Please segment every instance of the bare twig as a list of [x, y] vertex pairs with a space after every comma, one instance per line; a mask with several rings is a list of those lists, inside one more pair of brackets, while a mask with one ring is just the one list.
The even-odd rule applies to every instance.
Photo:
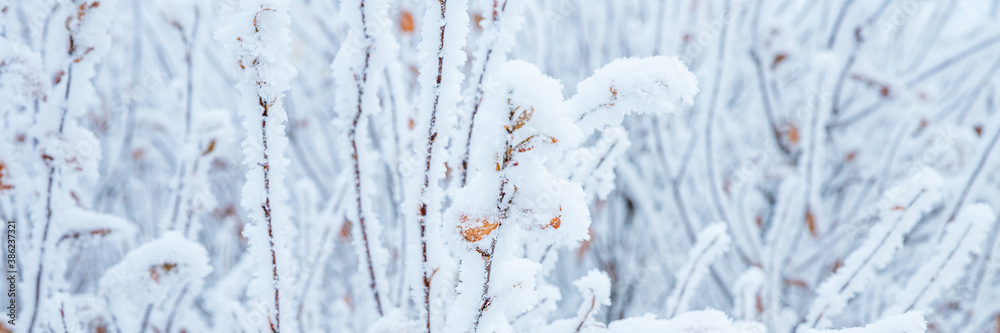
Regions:
[[590, 306], [577, 326], [575, 330], [575, 332], [580, 332], [583, 326], [586, 322], [590, 315], [593, 311], [596, 306], [596, 295], [595, 295], [591, 297]]
[[[362, 177], [359, 158], [360, 153], [358, 148], [357, 137], [358, 124], [363, 114], [363, 100], [366, 93], [364, 87], [368, 80], [369, 69], [373, 45], [369, 42], [365, 47], [364, 61], [360, 77], [355, 75], [357, 90], [357, 111], [354, 116], [348, 134], [351, 147], [357, 212], [359, 226], [358, 230], [362, 237], [363, 246], [365, 251], [364, 255], [370, 280], [370, 286], [379, 316], [383, 316], [383, 310], [377, 284], [372, 256], [372, 246], [369, 240], [369, 230], [367, 225], [363, 206]], [[365, 0], [360, 0], [360, 14], [362, 33], [367, 42], [373, 38], [368, 33], [365, 11]]]
[[438, 0], [440, 7], [440, 16], [441, 24], [437, 50], [436, 80], [432, 88], [434, 92], [434, 97], [430, 115], [427, 137], [427, 151], [425, 161], [424, 178], [420, 188], [420, 197], [418, 213], [419, 235], [421, 246], [421, 251], [423, 278], [423, 299], [425, 316], [424, 320], [427, 332], [431, 332], [430, 291], [430, 287], [433, 270], [429, 264], [427, 246], [427, 217], [429, 201], [428, 193], [431, 183], [431, 176], [432, 158], [434, 154], [434, 143], [438, 136], [437, 119], [437, 114], [441, 95], [439, 90], [443, 78], [444, 66], [445, 28], [447, 0]]
[[[465, 186], [468, 174], [468, 164], [472, 138], [475, 124], [475, 119], [482, 101], [482, 98], [484, 93], [483, 82], [487, 69], [490, 64], [491, 57], [495, 47], [492, 44], [487, 50], [483, 60], [475, 86], [475, 93], [473, 96], [473, 103], [470, 117], [468, 134], [463, 158], [461, 162], [462, 172], [462, 178], [461, 185]], [[496, 29], [499, 34], [499, 28], [496, 23], [500, 21], [500, 18], [506, 11], [507, 0], [493, 0], [491, 20], [492, 24], [490, 25], [491, 29]], [[498, 36], [493, 37], [498, 39]]]
[[1000, 42], [1000, 34], [986, 39], [976, 43], [958, 52], [954, 55], [944, 60], [922, 72], [916, 75], [906, 83], [907, 87], [912, 87], [933, 75], [969, 57], [976, 54], [981, 51], [986, 50], [995, 43]]

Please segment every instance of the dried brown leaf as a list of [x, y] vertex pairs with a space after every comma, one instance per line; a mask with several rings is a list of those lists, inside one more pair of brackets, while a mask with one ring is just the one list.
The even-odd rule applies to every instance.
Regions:
[[461, 234], [466, 241], [471, 242], [476, 242], [481, 240], [487, 236], [500, 225], [499, 221], [492, 221], [485, 217], [479, 217], [474, 219], [474, 221], [470, 221], [468, 216], [463, 214], [460, 219], [459, 228]]

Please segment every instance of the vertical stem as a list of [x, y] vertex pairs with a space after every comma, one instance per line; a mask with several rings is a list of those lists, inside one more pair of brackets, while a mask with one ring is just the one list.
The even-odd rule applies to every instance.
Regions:
[[[33, 332], [41, 302], [45, 299], [41, 295], [43, 289], [42, 285], [44, 281], [44, 267], [46, 247], [49, 231], [51, 225], [53, 212], [53, 204], [52, 199], [57, 167], [51, 156], [46, 154], [42, 156], [43, 160], [49, 164], [49, 172], [47, 189], [45, 194], [46, 200], [46, 214], [41, 242], [39, 246], [39, 254], [38, 273], [36, 278], [35, 291], [35, 301], [33, 307], [31, 319], [28, 328], [28, 333]], [[72, 65], [68, 65], [67, 80], [64, 98], [67, 104], [63, 108], [58, 131], [62, 134], [66, 116], [68, 113], [68, 97], [70, 92], [72, 76]], [[72, 44], [72, 36], [70, 40]]]
[[[256, 97], [258, 106], [242, 102], [243, 124], [247, 134], [243, 147], [254, 147], [244, 150], [247, 167], [247, 180], [243, 188], [244, 206], [250, 214], [253, 228], [245, 233], [250, 239], [250, 252], [255, 260], [266, 260], [267, 252], [270, 256], [270, 273], [266, 262], [257, 262], [254, 284], [261, 283], [258, 287], [248, 288], [249, 296], [262, 306], [267, 306], [268, 325], [271, 332], [276, 333], [281, 330], [281, 275], [284, 269], [279, 272], [278, 252], [286, 253], [286, 228], [291, 228], [285, 200], [287, 189], [284, 181], [287, 165], [283, 155], [287, 145], [286, 126], [287, 114], [280, 103], [295, 70], [288, 61], [284, 43], [289, 40], [287, 25], [290, 20], [286, 1], [272, 0], [252, 4], [242, 3], [247, 16], [237, 15], [241, 19], [252, 15], [252, 30], [246, 29], [249, 22], [235, 21], [231, 23], [236, 35], [227, 37], [236, 42], [230, 45], [241, 70], [234, 75], [242, 97], [249, 103]], [[269, 57], [254, 53], [252, 59], [243, 50], [248, 48], [263, 49], [273, 52]], [[287, 253], [281, 260], [292, 260]], [[260, 22], [266, 22], [266, 26], [261, 27]], [[273, 304], [269, 300], [273, 292]]]
[[275, 313], [275, 322], [271, 324], [271, 330], [276, 333], [280, 331], [280, 306], [279, 297], [280, 293], [279, 282], [279, 278], [276, 255], [276, 251], [271, 214], [270, 197], [271, 197], [270, 184], [270, 160], [267, 151], [268, 141], [267, 122], [269, 118], [268, 111], [270, 103], [265, 103], [262, 97], [258, 96], [260, 105], [263, 109], [262, 116], [262, 132], [263, 156], [264, 164], [260, 166], [263, 168], [263, 172], [265, 195], [265, 201], [262, 208], [267, 226], [269, 245], [270, 251], [274, 285]]
[[[188, 161], [184, 153], [191, 144], [192, 117], [193, 107], [193, 69], [192, 52], [194, 40], [196, 36], [200, 14], [196, 6], [195, 8], [195, 22], [189, 39], [183, 29], [178, 25], [178, 29], [182, 39], [185, 43], [185, 59], [187, 79], [186, 86], [186, 92], [184, 132], [181, 146], [182, 154], [178, 154], [181, 158], [179, 171], [177, 176], [178, 184], [174, 194], [174, 202], [171, 215], [169, 220], [170, 224], [169, 229], [173, 230], [178, 228], [178, 220], [180, 216], [180, 209], [185, 201], [184, 192], [186, 185], [186, 175], [188, 174], [189, 164], [196, 163]], [[193, 173], [195, 168], [191, 166], [191, 172]], [[184, 209], [191, 210], [190, 205]]]
[[433, 87], [434, 91], [434, 100], [431, 111], [427, 136], [428, 146], [425, 161], [424, 179], [420, 191], [420, 200], [418, 212], [419, 235], [421, 250], [423, 278], [423, 297], [425, 317], [425, 324], [427, 332], [431, 332], [430, 291], [431, 278], [433, 270], [429, 267], [427, 245], [427, 225], [426, 221], [429, 199], [428, 191], [430, 186], [430, 177], [432, 162], [432, 158], [434, 154], [434, 142], [438, 134], [436, 122], [440, 93], [439, 89], [443, 78], [444, 56], [443, 52], [445, 40], [445, 13], [447, 0], [438, 0], [440, 5], [440, 18], [442, 22], [440, 29], [440, 37], [438, 42], [436, 82]]
[[[463, 158], [461, 162], [461, 167], [463, 168], [461, 185], [465, 186], [468, 176], [468, 163], [470, 155], [471, 143], [475, 123], [475, 119], [482, 101], [482, 97], [484, 93], [483, 82], [488, 67], [490, 63], [490, 59], [494, 49], [490, 47], [485, 54], [478, 78], [475, 83], [476, 89], [473, 98], [473, 104], [469, 122], [469, 128]], [[506, 0], [501, 4], [498, 0], [494, 0], [492, 8], [491, 25], [492, 29], [497, 30], [493, 39], [499, 39], [499, 27], [497, 26], [500, 16], [506, 9]]]
[[[506, 139], [504, 152], [499, 171], [502, 175], [499, 185], [497, 200], [497, 210], [499, 214], [497, 230], [503, 225], [508, 215], [510, 207], [510, 203], [513, 201], [514, 193], [508, 194], [506, 188], [509, 183], [509, 179], [504, 172], [513, 160], [513, 155], [514, 149], [513, 145], [514, 137], [513, 132], [515, 128], [514, 123], [515, 116], [519, 108], [516, 108], [511, 105], [511, 101], [508, 97], [508, 106], [510, 109], [508, 123], [506, 127], [508, 132], [508, 138]], [[488, 251], [477, 246], [476, 250], [481, 256], [484, 262], [484, 275], [483, 292], [481, 297], [482, 301], [478, 309], [474, 323], [473, 332], [478, 331], [480, 321], [483, 315], [491, 303], [491, 298], [489, 295], [489, 285], [491, 280], [493, 257], [499, 236], [499, 230], [497, 234], [492, 240]], [[516, 184], [514, 192], [516, 193]]]
[[371, 251], [371, 245], [369, 241], [368, 232], [363, 205], [362, 179], [359, 158], [359, 152], [356, 135], [359, 121], [363, 113], [363, 101], [365, 94], [364, 86], [367, 82], [372, 49], [371, 39], [366, 24], [365, 5], [363, 0], [360, 3], [360, 9], [362, 32], [367, 43], [365, 51], [364, 65], [361, 70], [361, 77], [355, 76], [357, 87], [357, 111], [353, 119], [348, 135], [351, 146], [356, 200], [359, 228], [365, 252], [365, 258], [370, 280], [370, 286], [379, 316], [384, 315], [379, 293]]

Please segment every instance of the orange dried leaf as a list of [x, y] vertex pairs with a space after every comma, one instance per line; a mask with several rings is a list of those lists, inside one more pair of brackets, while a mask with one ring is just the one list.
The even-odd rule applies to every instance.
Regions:
[[483, 29], [481, 23], [484, 18], [481, 13], [474, 13], [472, 16], [472, 21], [475, 25], [476, 30], [478, 31], [482, 31]]
[[216, 143], [216, 142], [214, 139], [210, 141], [207, 148], [203, 151], [202, 156], [207, 155], [213, 151]]
[[6, 166], [3, 162], [0, 162], [0, 190], [6, 190], [11, 189], [14, 187], [13, 186], [9, 184], [5, 184], [4, 181], [5, 174], [4, 170]]
[[532, 135], [519, 142], [514, 148], [519, 152], [524, 152], [533, 149], [533, 146], [531, 146], [531, 140], [535, 138], [536, 136], [537, 135]]
[[402, 10], [400, 14], [400, 30], [406, 33], [412, 33], [415, 27], [413, 15], [407, 10]]
[[53, 84], [56, 85], [60, 83], [61, 81], [63, 76], [65, 75], [65, 71], [63, 70], [59, 70], [54, 76], [53, 80]]
[[549, 224], [542, 227], [542, 229], [545, 229], [550, 227], [554, 229], [558, 229], [561, 225], [561, 214], [550, 219]]
[[339, 234], [340, 238], [341, 238], [346, 241], [350, 239], [351, 233], [352, 224], [349, 220], [345, 220], [342, 225]]
[[783, 53], [778, 53], [775, 57], [772, 64], [771, 69], [775, 69], [781, 62], [787, 58], [787, 54]]
[[495, 221], [490, 221], [488, 218], [480, 217], [471, 222], [467, 215], [462, 215], [460, 219], [459, 228], [461, 234], [466, 241], [471, 242], [476, 242], [481, 240], [488, 235], [499, 226], [500, 223]]
[[531, 108], [522, 113], [516, 120], [513, 129], [515, 131], [523, 127], [532, 117], [534, 112], [534, 108]]
[[793, 124], [789, 123], [788, 126], [788, 130], [786, 134], [789, 142], [794, 145], [797, 145], [800, 139], [799, 133], [797, 127]]
[[77, 20], [81, 20], [82, 18], [86, 13], [85, 14], [86, 7], [86, 3], [81, 3], [77, 12]]
[[808, 209], [806, 215], [806, 220], [809, 231], [811, 235], [811, 236], [815, 237], [817, 236], [816, 225], [815, 217], [813, 213], [812, 214], [811, 209]]

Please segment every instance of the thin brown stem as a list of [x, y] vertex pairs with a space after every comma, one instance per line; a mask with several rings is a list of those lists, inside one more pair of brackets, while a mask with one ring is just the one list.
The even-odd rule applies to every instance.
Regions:
[[423, 296], [426, 330], [431, 333], [430, 290], [432, 270], [429, 266], [427, 246], [427, 225], [426, 220], [429, 201], [428, 192], [430, 185], [430, 173], [434, 151], [434, 143], [438, 134], [436, 123], [437, 114], [440, 97], [439, 89], [443, 78], [444, 57], [443, 52], [445, 41], [445, 26], [446, 0], [439, 0], [441, 25], [438, 45], [436, 82], [433, 87], [435, 94], [429, 121], [427, 151], [425, 162], [424, 179], [420, 192], [420, 202], [418, 212], [419, 236], [421, 245], [423, 280]]
[[580, 332], [583, 326], [586, 322], [590, 315], [592, 313], [596, 306], [596, 295], [591, 298], [590, 307], [586, 312], [580, 322], [577, 326], [575, 330], [575, 332]]
[[65, 310], [65, 301], [62, 301], [60, 307], [60, 315], [62, 324], [64, 331], [64, 332], [69, 333], [68, 326], [66, 321]]
[[273, 230], [270, 201], [271, 194], [270, 187], [270, 160], [268, 154], [268, 134], [267, 130], [268, 110], [273, 103], [265, 103], [262, 96], [261, 98], [258, 94], [259, 104], [262, 108], [262, 121], [261, 125], [262, 133], [263, 155], [263, 163], [258, 165], [263, 169], [263, 173], [265, 196], [265, 201], [261, 207], [264, 213], [268, 234], [269, 245], [272, 262], [272, 266], [275, 307], [275, 320], [270, 326], [273, 333], [280, 332], [280, 305], [279, 298], [280, 292], [275, 241]]
[[481, 256], [484, 262], [485, 278], [483, 285], [482, 300], [475, 319], [473, 332], [478, 331], [479, 324], [483, 315], [490, 305], [492, 300], [489, 296], [489, 287], [491, 276], [492, 264], [493, 260], [492, 256], [495, 251], [496, 245], [496, 238], [494, 238], [488, 251], [478, 248], [476, 250]]
[[[498, 224], [495, 230], [499, 230], [503, 225], [509, 213], [518, 186], [514, 185], [514, 190], [508, 195], [507, 187], [510, 181], [504, 172], [513, 163], [514, 145], [514, 131], [517, 129], [515, 117], [520, 107], [514, 107], [511, 103], [509, 97], [507, 101], [509, 110], [508, 124], [506, 125], [508, 137], [505, 141], [505, 147], [501, 162], [498, 163], [499, 171], [502, 175], [498, 188], [497, 205], [496, 207], [499, 214]], [[490, 305], [492, 300], [489, 294], [489, 285], [491, 280], [493, 256], [495, 252], [499, 235], [496, 235], [492, 240], [488, 251], [478, 247], [475, 249], [481, 256], [484, 262], [484, 275], [483, 292], [481, 296], [482, 301], [476, 315], [473, 328], [474, 332], [478, 330], [481, 319], [483, 315]], [[525, 113], [532, 112], [528, 110], [524, 110]]]
[[[357, 91], [357, 111], [354, 116], [351, 127], [348, 133], [349, 140], [351, 144], [355, 191], [359, 228], [365, 252], [364, 254], [370, 279], [370, 286], [379, 316], [383, 316], [383, 310], [379, 293], [371, 251], [371, 244], [369, 240], [368, 231], [363, 205], [362, 178], [359, 157], [359, 151], [357, 141], [357, 131], [359, 121], [363, 114], [363, 99], [365, 95], [364, 86], [367, 82], [372, 48], [370, 43], [366, 46], [364, 62], [360, 77], [355, 76]], [[366, 41], [371, 39], [366, 26], [365, 5], [363, 0], [360, 3], [360, 9], [362, 32]]]
[[[43, 154], [42, 159], [49, 165], [48, 186], [45, 194], [46, 200], [45, 211], [46, 211], [42, 237], [39, 247], [39, 252], [38, 273], [36, 278], [35, 291], [35, 301], [33, 307], [31, 319], [28, 328], [28, 333], [33, 331], [41, 303], [44, 299], [41, 294], [43, 289], [42, 285], [44, 281], [44, 267], [46, 247], [53, 214], [53, 192], [57, 167], [56, 163], [50, 155]], [[72, 65], [68, 65], [65, 95], [67, 103], [72, 81]], [[58, 130], [60, 135], [63, 133], [63, 125], [68, 112], [68, 104], [63, 108]]]
[[[483, 94], [484, 94], [483, 82], [488, 67], [490, 63], [491, 56], [494, 50], [494, 46], [490, 46], [485, 55], [483, 61], [476, 83], [475, 95], [473, 97], [473, 104], [469, 122], [469, 126], [463, 159], [460, 166], [463, 168], [461, 186], [466, 184], [468, 173], [468, 163], [470, 155], [471, 143], [475, 123], [475, 119], [482, 101]], [[493, 0], [491, 23], [490, 28], [497, 30], [493, 38], [499, 38], [499, 28], [497, 25], [501, 15], [506, 9], [506, 0], [501, 4], [499, 0]]]

